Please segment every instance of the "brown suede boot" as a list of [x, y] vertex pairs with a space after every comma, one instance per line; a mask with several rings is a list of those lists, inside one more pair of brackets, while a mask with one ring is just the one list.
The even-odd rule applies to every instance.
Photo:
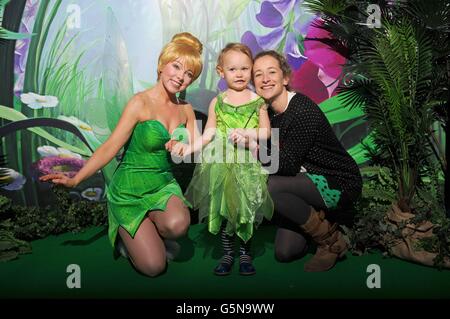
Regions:
[[340, 258], [344, 256], [347, 250], [347, 244], [344, 239], [342, 233], [337, 229], [338, 225], [336, 224], [332, 225], [329, 221], [325, 219], [325, 213], [322, 211], [318, 212], [312, 208], [310, 217], [305, 224], [301, 225], [301, 227], [305, 232], [309, 234], [317, 245], [317, 250], [315, 254], [304, 266], [304, 270], [308, 272], [315, 272], [326, 271], [332, 268], [335, 264], [338, 258]]

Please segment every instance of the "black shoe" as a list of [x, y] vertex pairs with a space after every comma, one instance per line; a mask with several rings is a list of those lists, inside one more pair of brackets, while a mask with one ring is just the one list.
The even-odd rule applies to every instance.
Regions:
[[214, 270], [214, 274], [220, 276], [225, 276], [230, 274], [231, 272], [232, 267], [232, 263], [227, 263], [221, 262], [216, 266]]
[[255, 268], [252, 264], [253, 263], [247, 262], [241, 262], [239, 266], [239, 269], [240, 275], [249, 276], [249, 275], [253, 275], [256, 273], [256, 269]]

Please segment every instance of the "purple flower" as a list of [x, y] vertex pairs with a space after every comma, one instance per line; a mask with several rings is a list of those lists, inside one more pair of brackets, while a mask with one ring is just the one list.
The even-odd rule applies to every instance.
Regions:
[[39, 0], [27, 0], [26, 2], [23, 16], [27, 21], [35, 17], [36, 15], [39, 4]]
[[255, 55], [261, 51], [263, 51], [263, 48], [259, 45], [255, 35], [250, 31], [246, 31], [242, 36], [241, 38], [241, 42], [247, 45], [251, 50], [253, 54], [254, 55]]
[[47, 157], [43, 158], [36, 162], [32, 165], [34, 170], [38, 171], [40, 174], [45, 175], [49, 174], [62, 173], [67, 176], [71, 177], [75, 176], [78, 171], [83, 167], [86, 161], [81, 159], [76, 158], [62, 157], [56, 156]]
[[25, 58], [27, 51], [27, 50], [29, 43], [29, 39], [18, 39], [20, 40], [16, 40], [15, 55], [15, 59], [14, 72], [17, 73], [23, 73], [25, 70]]
[[[14, 88], [14, 95], [19, 96], [22, 91], [23, 87], [24, 74], [26, 65], [28, 50], [31, 38], [16, 40], [14, 64], [14, 71], [17, 78]], [[36, 16], [37, 10], [39, 6], [39, 0], [27, 0], [21, 22], [19, 30], [20, 33], [31, 33], [33, 28], [34, 20]]]
[[254, 55], [263, 50], [271, 50], [282, 51], [286, 56], [290, 65], [296, 71], [306, 61], [306, 57], [301, 54], [298, 44], [301, 40], [301, 32], [305, 33], [306, 28], [312, 17], [304, 13], [300, 5], [302, 0], [267, 0], [262, 2], [260, 12], [255, 16], [259, 23], [265, 27], [274, 29], [267, 34], [259, 36], [250, 31], [246, 31], [241, 38], [241, 42], [249, 46]]
[[16, 41], [15, 54], [14, 71], [17, 76], [17, 78], [14, 89], [14, 92], [16, 96], [20, 95], [23, 89], [23, 84], [26, 65], [26, 61], [30, 39], [29, 38], [25, 39], [21, 39]]
[[260, 13], [256, 15], [257, 20], [265, 27], [274, 28], [278, 27], [283, 24], [284, 20], [284, 16], [286, 15], [294, 1], [288, 0], [280, 1], [265, 1], [261, 4], [261, 8]]

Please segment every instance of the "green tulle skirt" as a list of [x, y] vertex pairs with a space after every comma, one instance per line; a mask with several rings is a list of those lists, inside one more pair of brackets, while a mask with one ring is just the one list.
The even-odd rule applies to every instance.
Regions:
[[[265, 216], [269, 221], [273, 214], [273, 203], [267, 189], [267, 174], [263, 169], [260, 163], [255, 160], [247, 149], [238, 148], [233, 146], [224, 147], [224, 139], [216, 139], [204, 148], [201, 158], [202, 162], [197, 165], [194, 171], [193, 177], [186, 191], [186, 198], [190, 201], [194, 209], [199, 209], [199, 221], [203, 223], [206, 219], [209, 231], [213, 234], [217, 234], [220, 230], [222, 223], [225, 222], [227, 234], [231, 235], [236, 234], [246, 242], [252, 237], [254, 228], [260, 224]], [[217, 152], [219, 148], [223, 151], [219, 157]]]

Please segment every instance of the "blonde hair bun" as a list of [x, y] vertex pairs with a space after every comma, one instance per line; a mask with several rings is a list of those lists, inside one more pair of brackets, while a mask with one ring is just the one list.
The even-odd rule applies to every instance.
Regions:
[[192, 47], [199, 52], [200, 56], [202, 53], [203, 46], [202, 44], [197, 38], [190, 33], [186, 32], [182, 32], [182, 33], [175, 34], [172, 38], [171, 42], [175, 43], [184, 44]]

